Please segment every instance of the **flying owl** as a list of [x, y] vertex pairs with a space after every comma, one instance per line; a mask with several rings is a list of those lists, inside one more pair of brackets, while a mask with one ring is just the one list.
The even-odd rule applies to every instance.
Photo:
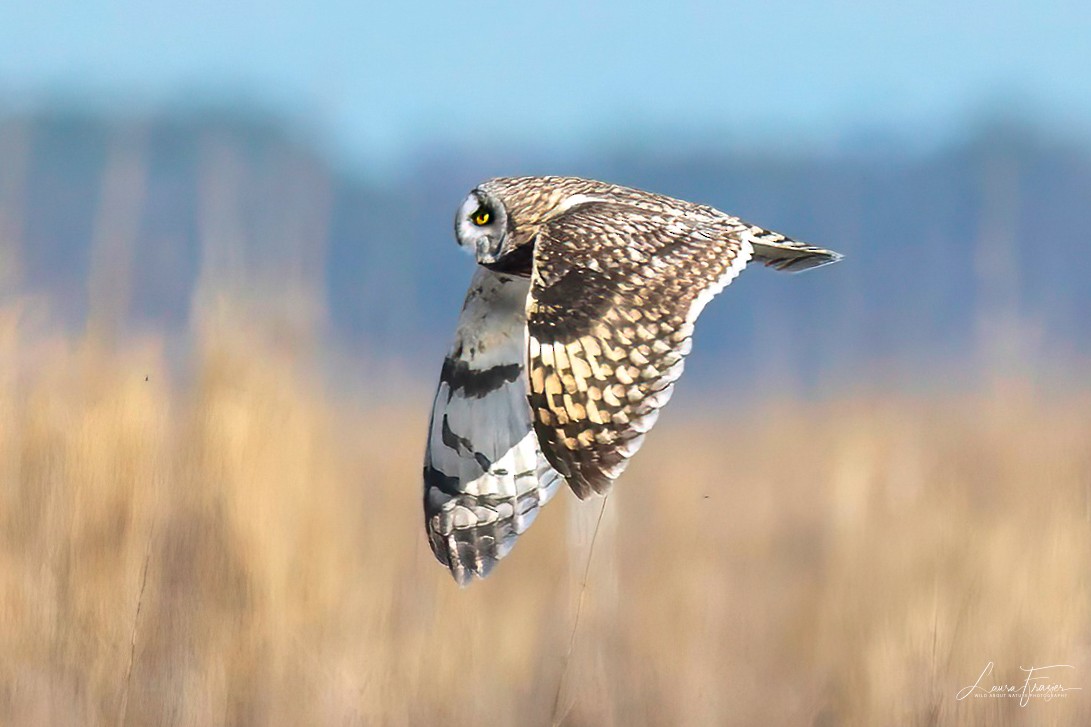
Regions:
[[696, 321], [706, 304], [754, 260], [779, 270], [798, 271], [838, 261], [840, 254], [804, 244], [706, 206], [597, 181], [566, 177], [492, 178], [468, 193], [455, 218], [456, 239], [478, 262], [457, 326], [453, 346], [444, 361], [431, 415], [423, 468], [425, 526], [432, 551], [462, 586], [489, 573], [564, 482], [580, 499], [607, 492], [642, 444], [682, 372]]

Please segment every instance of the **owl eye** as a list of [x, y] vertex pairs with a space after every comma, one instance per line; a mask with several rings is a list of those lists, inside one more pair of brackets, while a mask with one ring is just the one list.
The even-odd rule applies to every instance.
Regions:
[[490, 211], [484, 208], [480, 208], [472, 215], [472, 222], [478, 226], [483, 226], [488, 224], [492, 217]]

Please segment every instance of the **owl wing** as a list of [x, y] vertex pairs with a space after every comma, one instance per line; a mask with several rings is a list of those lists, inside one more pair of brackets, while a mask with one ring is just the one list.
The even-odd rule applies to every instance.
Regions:
[[752, 256], [752, 240], [767, 232], [725, 215], [670, 212], [608, 202], [592, 202], [578, 206], [543, 225], [536, 240], [528, 310], [529, 401], [539, 444], [547, 459], [580, 498], [607, 491], [641, 445], [682, 372], [695, 321], [706, 303], [736, 277]]
[[459, 584], [466, 585], [475, 576], [484, 577], [534, 520], [540, 507], [554, 494], [562, 480], [541, 454], [533, 433], [527, 401], [525, 307], [530, 281], [478, 268], [469, 290], [456, 331], [454, 343], [444, 362], [432, 410], [424, 460], [424, 517], [429, 543], [437, 559], [448, 567]]

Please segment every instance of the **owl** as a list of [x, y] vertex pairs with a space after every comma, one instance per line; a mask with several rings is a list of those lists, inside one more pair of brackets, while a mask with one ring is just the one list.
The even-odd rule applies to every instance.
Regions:
[[449, 352], [444, 361], [432, 409], [423, 466], [425, 527], [432, 552], [462, 586], [487, 575], [534, 520], [541, 509], [565, 482], [580, 499], [607, 492], [641, 446], [682, 372], [697, 318], [708, 302], [735, 278], [752, 259], [778, 270], [799, 271], [838, 261], [841, 256], [751, 224], [707, 206], [598, 181], [567, 177], [494, 178], [473, 189], [459, 206], [455, 221], [457, 243], [475, 256], [477, 264]]

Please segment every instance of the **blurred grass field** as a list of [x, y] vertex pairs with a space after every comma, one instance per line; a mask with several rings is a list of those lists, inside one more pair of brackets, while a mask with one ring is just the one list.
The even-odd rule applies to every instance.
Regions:
[[[1019, 666], [1069, 664], [1065, 685], [1083, 687], [1091, 674], [1091, 388], [1054, 387], [1053, 393], [1015, 382], [960, 395], [850, 394], [817, 402], [780, 402], [697, 412], [673, 405], [607, 502], [572, 653], [566, 654], [598, 505], [561, 493], [491, 578], [460, 591], [427, 549], [421, 523], [419, 469], [431, 382], [405, 382], [405, 401], [345, 394], [299, 345], [223, 321], [197, 328], [181, 368], [168, 365], [167, 340], [153, 336], [111, 344], [107, 338], [53, 333], [23, 306], [10, 304], [0, 313], [0, 725], [395, 725], [548, 724], [555, 717], [570, 725], [1075, 725], [1091, 723], [1091, 688], [1051, 700], [954, 699], [992, 661], [999, 681], [1021, 682]], [[568, 662], [557, 714], [553, 703]]]

